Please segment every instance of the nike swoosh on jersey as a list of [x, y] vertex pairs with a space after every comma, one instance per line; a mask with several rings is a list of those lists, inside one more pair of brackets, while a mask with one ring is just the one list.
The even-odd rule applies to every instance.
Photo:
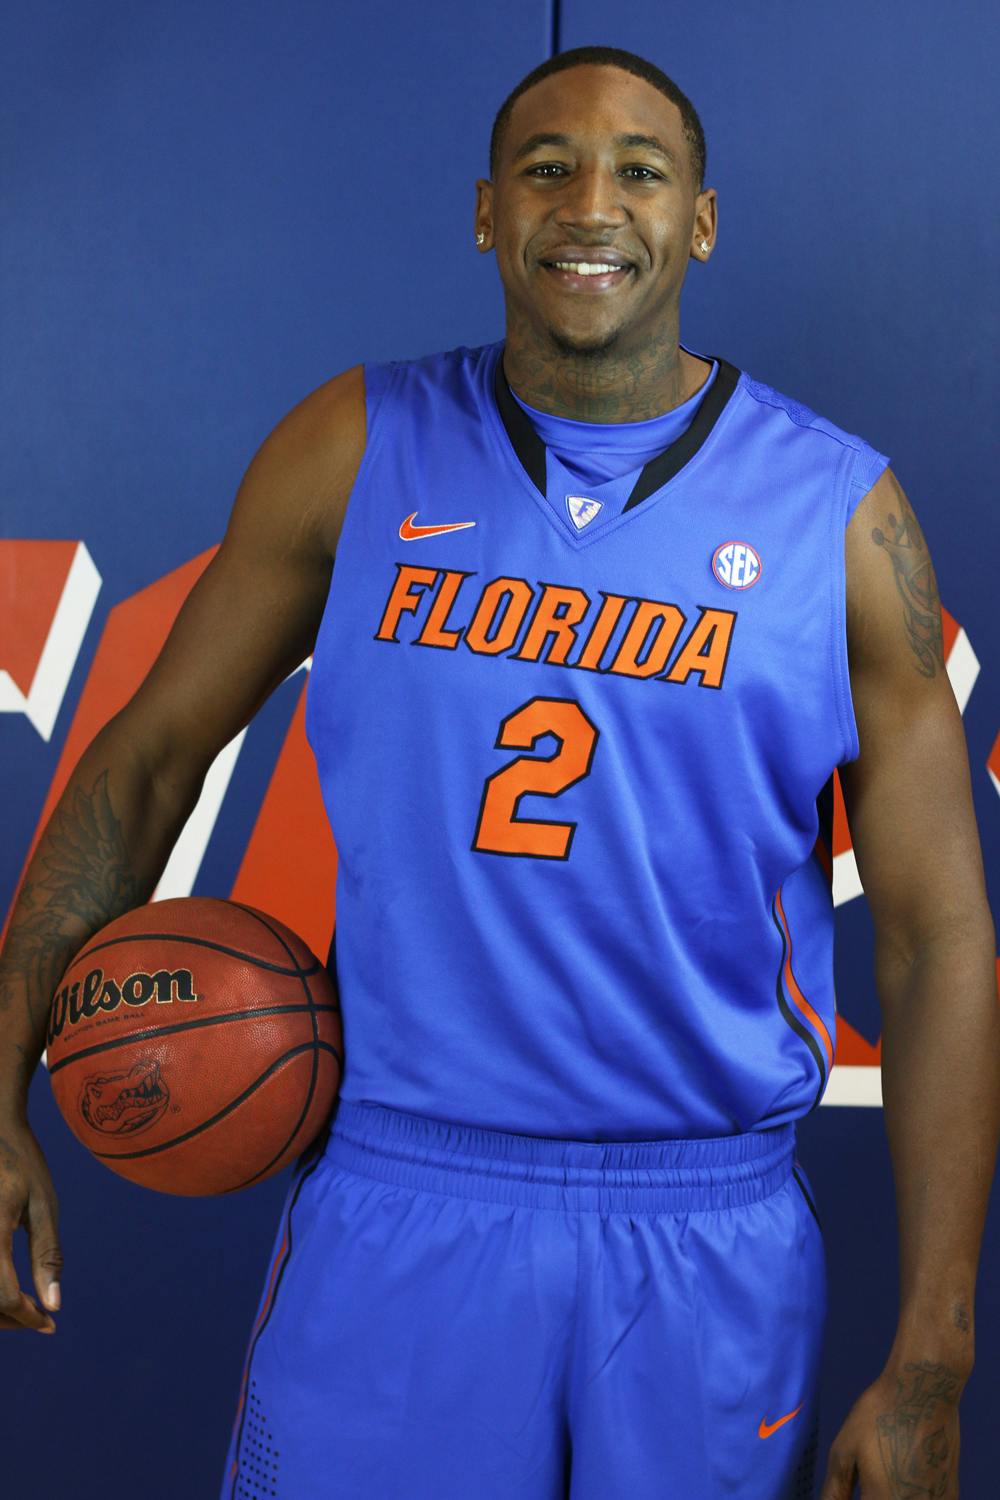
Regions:
[[776, 1430], [796, 1416], [802, 1408], [801, 1402], [794, 1410], [783, 1416], [772, 1424], [768, 1424], [763, 1417], [759, 1425], [758, 1434], [761, 1439], [766, 1438], [773, 1434]]
[[413, 525], [417, 512], [413, 512], [401, 524], [399, 531], [400, 538], [404, 540], [412, 540], [427, 536], [432, 536], [473, 526], [477, 523], [472, 521], [421, 526]]

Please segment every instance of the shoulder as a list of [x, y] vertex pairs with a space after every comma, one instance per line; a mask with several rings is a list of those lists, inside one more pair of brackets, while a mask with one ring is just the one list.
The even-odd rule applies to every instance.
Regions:
[[282, 533], [332, 558], [348, 498], [363, 456], [366, 443], [365, 366], [358, 364], [330, 378], [294, 404], [266, 435], [251, 459], [237, 495], [234, 516], [271, 534]]
[[242, 483], [236, 510], [271, 535], [278, 531], [329, 557], [334, 555], [348, 501], [366, 449], [390, 392], [406, 391], [406, 399], [419, 401], [421, 392], [431, 399], [452, 393], [457, 396], [471, 387], [476, 371], [493, 346], [462, 346], [417, 357], [369, 361], [354, 365], [324, 382], [291, 407], [269, 432], [254, 455]]
[[924, 678], [935, 678], [944, 668], [941, 609], [937, 579], [927, 540], [911, 503], [893, 471], [887, 466], [859, 501], [846, 534], [845, 551], [848, 634], [854, 663], [858, 668], [888, 659]]
[[831, 459], [838, 458], [852, 468], [852, 482], [868, 489], [888, 461], [860, 435], [850, 432], [798, 400], [744, 373], [741, 386], [744, 393], [756, 406], [761, 417], [768, 419], [775, 429], [784, 430], [785, 436], [810, 445], [818, 452], [826, 452]]
[[[844, 551], [847, 631], [853, 681], [865, 667], [876, 672], [888, 669], [932, 677], [943, 667], [939, 598], [932, 560], [920, 523], [887, 458], [857, 433], [851, 433], [799, 401], [745, 375], [743, 384], [746, 394], [790, 433], [807, 435], [814, 444], [840, 454], [849, 481], [845, 511]], [[899, 652], [901, 640], [909, 645], [909, 652]]]
[[265, 444], [321, 465], [332, 476], [342, 476], [357, 464], [363, 452], [366, 438], [366, 388], [365, 365], [357, 364], [330, 378], [291, 407], [268, 436]]
[[472, 383], [485, 366], [490, 354], [500, 346], [499, 342], [473, 347], [462, 345], [413, 357], [370, 362], [364, 366], [369, 388], [369, 411], [372, 405], [372, 397], [379, 401], [383, 392], [391, 388], [405, 389], [410, 393], [422, 390], [435, 391], [456, 390]]
[[860, 435], [848, 431], [796, 399], [744, 374], [741, 388], [767, 419], [781, 441], [811, 444], [805, 451], [807, 463], [832, 461], [847, 482], [843, 516], [847, 631], [854, 679], [865, 661], [876, 667], [890, 660], [896, 669], [908, 667], [906, 657], [898, 652], [901, 606], [904, 612], [903, 627], [912, 651], [909, 667], [929, 676], [941, 667], [938, 590], [927, 544], [912, 507], [890, 467], [888, 458]]
[[921, 524], [887, 457], [857, 434], [851, 433], [801, 403], [750, 377], [744, 377], [745, 393], [787, 427], [842, 451], [851, 476], [845, 514], [844, 551], [847, 631], [852, 686], [856, 694], [862, 681], [878, 683], [880, 691], [889, 678], [902, 683], [909, 693], [919, 692], [918, 682], [944, 676], [940, 599], [933, 561]]

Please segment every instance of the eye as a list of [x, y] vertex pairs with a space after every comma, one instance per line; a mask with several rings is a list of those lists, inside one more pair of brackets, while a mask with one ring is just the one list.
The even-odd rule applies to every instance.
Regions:
[[[640, 172], [648, 174], [638, 179], [641, 183], [657, 180], [663, 180], [657, 172], [642, 164], [633, 164], [621, 170], [628, 172]], [[525, 175], [548, 174], [553, 171], [561, 173], [566, 169], [559, 164], [553, 163], [541, 163], [527, 169]]]

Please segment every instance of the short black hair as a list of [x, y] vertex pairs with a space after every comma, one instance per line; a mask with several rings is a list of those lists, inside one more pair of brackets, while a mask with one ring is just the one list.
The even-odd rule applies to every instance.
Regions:
[[489, 164], [491, 180], [495, 178], [502, 146], [514, 104], [518, 97], [546, 77], [572, 67], [587, 64], [610, 65], [644, 79], [677, 106], [681, 114], [684, 135], [689, 145], [692, 174], [699, 192], [702, 188], [706, 169], [706, 142], [700, 119], [692, 103], [671, 78], [654, 64], [627, 50], [602, 46], [582, 46], [554, 55], [535, 68], [520, 81], [502, 104], [496, 116], [491, 134]]

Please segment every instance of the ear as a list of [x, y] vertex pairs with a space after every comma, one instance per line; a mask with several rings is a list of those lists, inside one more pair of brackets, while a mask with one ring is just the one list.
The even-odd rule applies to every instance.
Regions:
[[[702, 262], [707, 262], [716, 242], [718, 229], [717, 200], [716, 189], [707, 189], [698, 194], [695, 201], [695, 213], [689, 257]], [[702, 249], [703, 242], [708, 246], [707, 250]]]
[[474, 219], [474, 236], [483, 233], [485, 237], [482, 243], [476, 247], [485, 252], [493, 247], [493, 197], [494, 185], [490, 179], [476, 179], [476, 209]]

